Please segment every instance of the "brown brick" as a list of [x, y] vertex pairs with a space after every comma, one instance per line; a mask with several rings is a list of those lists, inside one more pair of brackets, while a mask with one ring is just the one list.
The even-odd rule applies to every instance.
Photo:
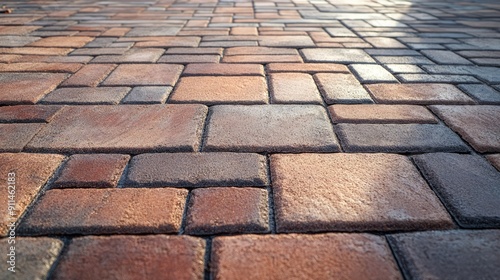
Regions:
[[342, 74], [321, 73], [313, 75], [315, 78], [327, 104], [340, 103], [371, 103], [373, 102], [370, 96], [363, 87], [352, 74]]
[[[46, 154], [32, 154], [18, 153], [14, 154], [6, 153], [0, 155], [0, 174], [4, 174], [1, 180], [3, 186], [5, 186], [5, 195], [0, 196], [0, 202], [6, 207], [1, 216], [0, 233], [1, 236], [6, 236], [8, 232], [8, 224], [17, 220], [24, 212], [28, 206], [37, 195], [39, 191], [51, 176], [62, 161], [64, 157], [60, 155]], [[15, 215], [11, 217], [7, 211], [8, 200], [7, 191], [7, 181], [9, 172], [15, 172], [16, 185], [15, 210]]]
[[302, 58], [298, 55], [244, 55], [224, 56], [221, 62], [228, 63], [252, 63], [265, 64], [275, 62], [302, 62]]
[[366, 234], [329, 234], [307, 235], [289, 234], [287, 235], [250, 235], [219, 237], [214, 238], [212, 245], [212, 256], [211, 271], [213, 279], [347, 279], [403, 279], [384, 237]]
[[84, 87], [82, 88], [64, 88], [58, 89], [50, 93], [39, 102], [43, 104], [71, 104], [75, 105], [100, 104], [104, 105], [105, 104], [109, 105], [118, 104], [131, 89], [127, 87]]
[[152, 63], [157, 61], [164, 52], [164, 49], [156, 48], [132, 48], [127, 51], [123, 54], [119, 55], [101, 55], [92, 60], [92, 63], [147, 63], [151, 62]]
[[482, 153], [489, 152], [500, 152], [500, 106], [484, 105], [478, 105], [474, 106], [431, 106], [431, 110], [436, 113], [439, 117], [445, 121], [448, 126], [458, 133], [476, 150]]
[[200, 141], [202, 128], [207, 111], [207, 107], [200, 105], [145, 105], [137, 106], [133, 105], [115, 106], [97, 105], [95, 106], [71, 106], [63, 108], [60, 112], [28, 145], [31, 150], [75, 152], [118, 152], [131, 153], [161, 151], [197, 151]]
[[231, 30], [230, 34], [233, 35], [258, 35], [258, 32], [256, 27], [232, 27]]
[[117, 66], [112, 64], [89, 64], [91, 65], [86, 65], [64, 82], [61, 86], [72, 86], [91, 87], [95, 87]]
[[268, 194], [266, 190], [254, 188], [203, 188], [193, 190], [190, 198], [186, 220], [186, 228], [185, 230], [187, 234], [207, 234], [230, 233], [250, 233], [265, 232], [269, 231], [269, 224]]
[[150, 236], [92, 236], [73, 239], [54, 272], [52, 279], [79, 279], [83, 280], [104, 279], [120, 279], [125, 280], [146, 279], [165, 279], [169, 280], [184, 279], [203, 279], [205, 247], [205, 243], [202, 239], [186, 236], [148, 235]]
[[204, 75], [209, 76], [264, 76], [264, 70], [262, 65], [254, 64], [230, 64], [208, 63], [201, 63], [199, 64], [188, 64], [184, 70], [183, 75], [188, 76]]
[[[200, 41], [200, 37], [137, 37], [137, 42], [134, 47], [164, 47], [162, 48], [169, 47], [197, 47]], [[127, 37], [129, 38], [122, 38], [122, 41], [128, 41], [134, 41], [133, 38]], [[119, 38], [118, 42], [121, 41]]]
[[78, 48], [82, 47], [94, 39], [93, 37], [73, 36], [75, 37], [47, 37], [30, 44], [29, 46], [36, 47], [47, 47], [74, 48]]
[[20, 47], [18, 48], [0, 48], [0, 53], [7, 54], [15, 54], [36, 55], [66, 55], [74, 49], [70, 48], [56, 48], [34, 47]]
[[117, 37], [124, 36], [129, 30], [130, 32], [130, 28], [127, 28], [113, 27], [102, 33], [100, 36], [104, 36]]
[[78, 154], [76, 155], [72, 155], [69, 160], [65, 165], [60, 175], [54, 183], [55, 186], [60, 187], [94, 187], [98, 188], [109, 187], [116, 187], [116, 186], [125, 167], [130, 158], [130, 155], [108, 154]]
[[496, 169], [500, 171], [500, 154], [490, 154], [492, 155], [487, 155], [486, 157], [492, 165], [496, 167]]
[[[0, 257], [0, 261], [4, 264], [4, 269], [0, 273], [0, 278], [5, 279], [12, 279], [12, 275], [15, 275], [14, 279], [46, 279], [50, 269], [62, 250], [64, 243], [59, 239], [43, 237], [38, 238], [22, 237], [15, 237], [15, 243], [8, 244], [8, 240], [13, 240], [5, 238], [0, 240], [1, 247], [5, 249], [5, 253]], [[7, 269], [11, 265], [9, 264], [10, 258], [8, 248], [12, 246], [15, 246], [15, 274]]]
[[177, 54], [173, 55], [165, 55], [161, 57], [158, 61], [158, 63], [176, 63], [180, 64], [195, 63], [218, 63], [220, 59], [220, 55], [209, 55], [211, 54], [205, 55], [196, 55], [198, 54], [192, 55], [184, 55]]
[[49, 122], [62, 107], [63, 106], [51, 105], [17, 105], [13, 106], [0, 106], [0, 123], [13, 123], [36, 122]]
[[74, 73], [78, 71], [83, 65], [78, 63], [12, 63], [0, 65], [0, 72], [53, 72], [70, 73]]
[[379, 103], [387, 103], [394, 104], [398, 103], [409, 104], [470, 104], [475, 102], [473, 100], [453, 85], [445, 84], [374, 84], [372, 85], [367, 85], [368, 90], [371, 92], [375, 100]]
[[136, 188], [128, 188], [124, 189], [55, 189], [47, 191], [40, 199], [20, 225], [19, 232], [23, 234], [34, 235], [57, 234], [84, 234], [141, 233], [171, 233], [179, 231], [187, 193], [185, 189], [157, 188], [142, 189]]
[[349, 73], [348, 68], [344, 65], [339, 64], [319, 63], [271, 63], [267, 65], [267, 71], [272, 73], [275, 72], [302, 72], [311, 73], [311, 74], [320, 72], [337, 73]]
[[303, 73], [277, 73], [270, 75], [271, 99], [274, 103], [311, 103], [322, 104], [323, 101], [313, 79], [310, 75]]
[[10, 123], [8, 124], [0, 124], [0, 152], [20, 152], [24, 147], [43, 126], [43, 124], [27, 123], [21, 123], [23, 124], [15, 123]]
[[390, 105], [368, 104], [349, 105], [337, 104], [328, 107], [333, 123], [437, 123], [436, 119], [424, 106], [406, 105]]
[[279, 48], [259, 47], [234, 47], [226, 49], [225, 54], [226, 56], [243, 55], [289, 55], [293, 56], [294, 55], [298, 55], [298, 53], [296, 49], [288, 48]]
[[43, 96], [54, 89], [66, 78], [67, 74], [32, 73], [2, 73], [0, 76], [0, 88], [2, 89], [0, 92], [0, 104], [33, 104], [40, 100]]
[[170, 48], [164, 53], [167, 54], [205, 54], [222, 55], [224, 49], [222, 48]]
[[244, 104], [264, 104], [268, 102], [268, 98], [266, 80], [262, 77], [239, 77], [233, 76], [213, 77], [182, 77], [177, 87], [171, 96], [170, 101], [175, 102], [201, 103], [208, 104], [235, 103]]
[[129, 86], [146, 85], [173, 86], [177, 81], [183, 68], [181, 65], [168, 65], [164, 64], [158, 65], [134, 64], [130, 64], [128, 65], [119, 65], [103, 83], [103, 85], [110, 85], [115, 86], [122, 85]]
[[334, 230], [355, 231], [360, 230], [375, 231], [450, 228], [453, 224], [447, 212], [413, 165], [406, 157], [400, 155], [386, 154], [287, 154], [285, 155], [271, 155], [271, 165], [277, 232], [293, 232]]

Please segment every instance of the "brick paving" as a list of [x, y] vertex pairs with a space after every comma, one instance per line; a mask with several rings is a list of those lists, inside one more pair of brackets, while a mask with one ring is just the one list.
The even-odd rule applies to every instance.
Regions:
[[[500, 273], [500, 104], [500, 4], [493, 0], [432, 0], [230, 1], [208, 0], [95, 1], [6, 1], [1, 3], [13, 12], [0, 14], [0, 181], [3, 187], [0, 202], [1, 279], [496, 279]], [[15, 246], [15, 276], [9, 269], [11, 246]], [[9, 182], [17, 187], [9, 197]]]

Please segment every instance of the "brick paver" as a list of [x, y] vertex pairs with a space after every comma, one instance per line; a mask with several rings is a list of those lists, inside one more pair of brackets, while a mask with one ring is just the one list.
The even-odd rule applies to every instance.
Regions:
[[[0, 30], [0, 181], [7, 182], [10, 170], [16, 170], [17, 190], [9, 202], [8, 187], [0, 195], [0, 209], [4, 209], [0, 233], [4, 237], [16, 227], [17, 278], [30, 279], [326, 279], [430, 279], [488, 279], [498, 275], [494, 232], [500, 229], [498, 208], [500, 177], [500, 7], [495, 0], [325, 1], [200, 0], [130, 1], [9, 0], [1, 3]], [[4, 261], [0, 278], [12, 279]], [[9, 220], [9, 203], [17, 210]], [[48, 244], [59, 244], [51, 252]]]

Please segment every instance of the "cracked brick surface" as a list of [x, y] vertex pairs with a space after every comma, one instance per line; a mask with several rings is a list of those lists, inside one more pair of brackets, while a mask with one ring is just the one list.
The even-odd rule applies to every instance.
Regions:
[[[6, 0], [1, 3], [10, 13], [0, 15], [0, 171], [2, 220], [0, 234], [5, 245], [16, 231], [17, 278], [30, 279], [359, 279], [445, 279], [494, 278], [498, 273], [498, 248], [500, 165], [500, 4], [493, 0], [363, 0], [358, 1], [172, 0], [134, 1]], [[16, 195], [8, 187], [11, 171], [16, 171]], [[12, 278], [4, 260], [0, 278]]]

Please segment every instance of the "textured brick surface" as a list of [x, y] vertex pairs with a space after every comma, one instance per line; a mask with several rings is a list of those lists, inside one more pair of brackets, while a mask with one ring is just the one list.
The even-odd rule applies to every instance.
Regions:
[[[57, 151], [100, 152], [128, 152], [135, 153], [146, 150], [164, 151], [169, 150], [182, 151], [192, 151], [197, 150], [201, 135], [201, 127], [208, 109], [201, 105], [151, 105], [149, 106], [119, 106], [115, 107], [103, 106], [75, 106], [63, 108], [59, 114], [35, 136], [28, 146], [30, 150]], [[147, 138], [143, 137], [147, 133]]]
[[193, 190], [188, 205], [188, 211], [186, 217], [186, 226], [185, 230], [187, 234], [206, 234], [229, 233], [241, 233], [264, 232], [269, 231], [269, 221], [268, 194], [266, 190], [253, 188], [204, 188]]
[[56, 189], [47, 191], [41, 198], [20, 225], [20, 233], [37, 235], [56, 234], [101, 234], [124, 233], [173, 233], [179, 231], [187, 194], [187, 190], [167, 188], [137, 189]]
[[[1, 174], [4, 174], [1, 182], [5, 187], [5, 191], [7, 194], [8, 177], [8, 173], [12, 172], [16, 172], [15, 179], [15, 211], [12, 216], [7, 210], [2, 212], [0, 228], [0, 235], [5, 236], [8, 232], [8, 224], [17, 220], [24, 212], [43, 186], [50, 178], [64, 158], [63, 156], [51, 154], [1, 153], [0, 156], [0, 168]], [[7, 207], [9, 199], [7, 195], [0, 196], [0, 202]]]
[[0, 123], [9, 123], [13, 122], [17, 123], [22, 122], [49, 122], [61, 108], [61, 106], [54, 105], [54, 106], [27, 105], [26, 105], [17, 105], [13, 106], [4, 106], [0, 107]]
[[274, 235], [264, 236], [252, 235], [217, 237], [212, 242], [212, 256], [213, 264], [211, 268], [211, 273], [214, 279], [259, 279], [263, 278], [278, 279], [363, 279], [367, 278], [374, 279], [403, 279], [383, 237], [365, 234], [334, 234], [302, 235], [293, 234], [289, 235]]
[[33, 104], [40, 100], [43, 96], [51, 91], [66, 78], [66, 74], [56, 73], [52, 74], [44, 73], [0, 73], [0, 88], [3, 88], [0, 92], [0, 104]]
[[139, 87], [134, 87], [130, 92], [122, 101], [122, 103], [127, 104], [160, 104], [165, 102], [172, 90], [172, 87], [150, 86], [141, 86]]
[[498, 227], [500, 224], [500, 209], [496, 206], [497, 202], [500, 198], [500, 192], [498, 188], [500, 181], [500, 173], [484, 159], [478, 156], [472, 155], [446, 154], [439, 153], [437, 154], [427, 154], [415, 156], [414, 160], [422, 172], [442, 199], [444, 203], [457, 221], [463, 227], [471, 228], [482, 227]]
[[91, 64], [92, 65], [87, 65], [81, 68], [78, 72], [73, 75], [62, 84], [62, 86], [96, 86], [117, 66], [112, 64], [111, 65]]
[[436, 118], [425, 107], [412, 105], [390, 105], [368, 104], [350, 105], [337, 104], [328, 107], [333, 123], [437, 123]]
[[367, 85], [368, 90], [371, 92], [375, 100], [380, 103], [385, 103], [392, 104], [396, 103], [409, 104], [472, 104], [473, 100], [454, 86], [446, 84], [376, 84], [372, 85]]
[[92, 236], [73, 239], [54, 272], [53, 279], [121, 279], [128, 280], [145, 278], [149, 279], [203, 279], [205, 243], [202, 239], [186, 236], [167, 236], [163, 235], [129, 236], [124, 235], [120, 236]]
[[20, 124], [0, 124], [0, 152], [21, 152], [26, 145], [33, 137], [43, 126], [43, 124], [30, 124], [26, 123]]
[[270, 72], [297, 72], [316, 73], [320, 72], [339, 73], [350, 73], [347, 67], [343, 65], [339, 64], [319, 63], [271, 63], [267, 65], [267, 70]]
[[174, 102], [215, 104], [228, 103], [251, 104], [260, 104], [267, 103], [268, 98], [267, 87], [265, 79], [261, 77], [243, 77], [227, 76], [225, 77], [185, 77], [181, 79], [177, 87], [172, 94], [170, 101]]
[[312, 77], [310, 75], [302, 73], [278, 73], [270, 75], [270, 86], [272, 89], [271, 99], [273, 103], [312, 103], [321, 104], [322, 100], [319, 92]]
[[127, 87], [87, 87], [83, 88], [63, 88], [55, 90], [44, 97], [40, 102], [44, 104], [71, 104], [75, 105], [84, 104], [98, 104], [107, 105], [118, 104], [131, 89]]
[[219, 105], [211, 108], [211, 115], [207, 129], [207, 136], [203, 151], [233, 151], [256, 152], [280, 152], [329, 151], [338, 151], [338, 145], [326, 112], [320, 105], [271, 105], [235, 106]]
[[344, 64], [359, 63], [376, 63], [367, 53], [362, 50], [354, 49], [317, 49], [303, 49], [302, 52], [305, 58], [305, 62], [331, 62]]
[[57, 179], [54, 183], [57, 187], [112, 187], [116, 186], [125, 167], [130, 158], [128, 155], [108, 154], [89, 154], [85, 155], [81, 154], [77, 154], [70, 157], [68, 162], [65, 165]]
[[158, 65], [136, 64], [131, 64], [129, 65], [119, 65], [108, 77], [103, 83], [104, 85], [117, 86], [121, 85], [128, 86], [144, 85], [173, 86], [176, 82], [183, 68], [181, 65], [170, 65], [164, 64]]
[[326, 103], [328, 104], [341, 103], [371, 103], [373, 102], [370, 96], [353, 75], [349, 74], [341, 74], [319, 73], [314, 76], [318, 83], [318, 87], [320, 88]]
[[458, 133], [479, 152], [500, 152], [500, 107], [496, 106], [485, 105], [483, 106], [432, 106], [432, 110], [450, 126], [454, 130]]
[[255, 64], [226, 64], [206, 63], [202, 63], [198, 64], [194, 63], [192, 64], [188, 64], [183, 72], [183, 75], [190, 75], [195, 76], [199, 75], [210, 76], [225, 76], [223, 75], [232, 76], [237, 76], [241, 75], [248, 76], [264, 76], [263, 66]]
[[359, 77], [360, 82], [364, 83], [395, 82], [399, 81], [389, 72], [379, 65], [359, 64], [355, 64], [350, 66], [355, 74]]
[[275, 206], [276, 224], [278, 232], [316, 231], [335, 231], [339, 230], [358, 231], [408, 230], [451, 227], [452, 223], [445, 209], [409, 160], [402, 155], [378, 154], [284, 154], [286, 155], [271, 155], [271, 168]]
[[442, 151], [455, 152], [467, 152], [468, 148], [462, 140], [451, 130], [445, 126], [432, 124], [338, 124], [336, 128], [337, 135], [341, 141], [343, 149], [348, 152], [384, 152], [407, 153], [436, 152]]
[[134, 157], [131, 162], [131, 166], [127, 178], [127, 183], [131, 185], [184, 186], [258, 186], [268, 185], [266, 157], [256, 154], [234, 153], [170, 153], [168, 154], [145, 154]]
[[500, 268], [496, 264], [500, 262], [500, 256], [497, 254], [500, 249], [500, 230], [494, 230], [476, 231], [460, 230], [455, 231], [429, 232], [412, 233], [392, 235], [388, 236], [388, 240], [395, 253], [403, 269], [404, 275], [409, 279], [495, 279], [500, 272]]
[[[16, 243], [9, 243], [9, 239], [5, 238], [0, 240], [0, 243], [6, 250], [12, 246], [16, 248], [16, 260], [15, 274], [12, 272], [7, 270], [7, 265], [2, 266], [5, 268], [0, 274], [1, 279], [46, 279], [49, 271], [59, 255], [63, 247], [63, 241], [58, 239], [44, 237], [38, 238], [20, 237], [16, 237]], [[2, 255], [1, 260], [3, 264], [8, 263], [11, 257], [6, 255], [11, 252], [9, 251]]]

